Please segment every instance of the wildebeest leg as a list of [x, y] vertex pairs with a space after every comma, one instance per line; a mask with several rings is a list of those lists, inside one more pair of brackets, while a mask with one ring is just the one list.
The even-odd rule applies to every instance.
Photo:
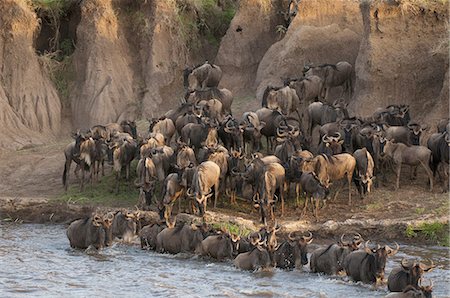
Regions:
[[125, 168], [126, 172], [126, 181], [128, 189], [130, 188], [129, 178], [130, 174], [130, 163], [128, 163]]
[[305, 199], [304, 205], [301, 216], [302, 216], [302, 217], [306, 215], [308, 202], [309, 198], [310, 197], [306, 196]]
[[289, 184], [285, 182], [284, 181], [283, 186], [280, 187], [281, 206], [281, 215], [283, 218], [284, 214], [285, 207], [284, 200], [284, 193], [287, 187], [288, 188], [289, 188]]
[[80, 170], [80, 165], [78, 164], [76, 164], [76, 166], [74, 170], [74, 173], [77, 179], [79, 179], [79, 174], [78, 174]]
[[395, 190], [398, 190], [399, 188], [399, 182], [401, 170], [401, 163], [398, 163], [396, 170], [395, 168], [396, 177], [396, 181]]
[[118, 194], [119, 192], [119, 186], [121, 170], [120, 168], [116, 173], [116, 182], [115, 193]]
[[[214, 197], [215, 195], [214, 204], [214, 208], [216, 208], [219, 192], [219, 189], [220, 183], [216, 183], [214, 186]], [[220, 179], [219, 180], [220, 182]]]
[[62, 179], [65, 192], [68, 188], [68, 183], [70, 171], [71, 159], [67, 159], [66, 157], [66, 161], [65, 164]]
[[353, 173], [347, 173], [347, 177], [348, 187], [349, 195], [348, 193], [349, 199], [348, 204], [351, 205], [351, 188]]
[[102, 159], [101, 162], [102, 172], [102, 176], [105, 176], [104, 165], [104, 159]]
[[84, 182], [85, 170], [84, 166], [85, 167], [84, 163], [81, 163], [81, 173], [82, 171], [81, 180], [81, 185], [80, 187], [81, 191], [84, 191]]
[[316, 221], [319, 221], [319, 216], [318, 214], [320, 201], [319, 199], [315, 199], [315, 207], [313, 204], [314, 214]]
[[430, 192], [434, 191], [433, 190], [433, 174], [431, 169], [430, 169], [429, 165], [425, 164], [421, 162], [421, 164], [425, 170], [428, 176], [429, 180], [430, 188]]
[[296, 199], [296, 207], [298, 208], [300, 204], [299, 199], [300, 201], [300, 183], [297, 182], [295, 185]]

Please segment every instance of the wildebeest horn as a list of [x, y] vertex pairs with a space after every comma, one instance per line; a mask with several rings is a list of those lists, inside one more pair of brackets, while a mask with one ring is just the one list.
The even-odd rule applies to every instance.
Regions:
[[312, 242], [313, 238], [313, 236], [311, 232], [309, 231], [308, 230], [309, 235], [308, 237], [304, 236], [302, 236], [303, 241], [307, 243], [308, 244], [310, 244]]
[[422, 270], [426, 271], [426, 272], [431, 270], [431, 269], [435, 268], [434, 262], [431, 260], [429, 261], [431, 262], [430, 265], [427, 265], [421, 262], [420, 261], [419, 266]]
[[292, 237], [292, 233], [294, 232], [290, 232], [288, 235], [289, 240], [294, 241], [296, 241], [296, 238], [294, 237]]
[[190, 197], [193, 196], [194, 193], [193, 192], [191, 188], [189, 188], [186, 190], [186, 194]]
[[365, 243], [364, 248], [366, 253], [371, 254], [372, 254], [372, 250], [370, 249], [368, 245], [370, 241], [371, 240], [367, 240]]
[[347, 244], [344, 240], [345, 234], [344, 232], [341, 236], [340, 241], [343, 245], [347, 245]]
[[397, 242], [395, 242], [396, 245], [396, 249], [394, 250], [387, 245], [386, 244], [385, 248], [388, 252], [388, 256], [392, 256], [396, 254], [398, 251], [400, 247], [399, 246]]
[[336, 132], [336, 137], [335, 138], [337, 142], [341, 137], [341, 134], [338, 132]]
[[277, 136], [281, 138], [286, 136], [288, 134], [286, 132], [282, 132], [281, 134], [280, 130], [280, 127], [277, 127]]
[[325, 143], [329, 143], [330, 141], [330, 137], [329, 139], [328, 134], [324, 134], [322, 138], [322, 142]]

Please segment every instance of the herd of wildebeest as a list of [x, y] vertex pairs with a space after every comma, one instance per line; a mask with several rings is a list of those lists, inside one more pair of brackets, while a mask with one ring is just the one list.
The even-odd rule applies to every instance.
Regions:
[[[402, 165], [410, 165], [412, 178], [416, 177], [417, 168], [421, 166], [427, 175], [429, 187], [432, 192], [436, 173], [444, 183], [444, 188], [448, 190], [449, 137], [450, 127], [449, 119], [444, 119], [437, 123], [437, 131], [428, 138], [427, 147], [420, 145], [420, 137], [423, 131], [429, 128], [411, 119], [408, 105], [393, 104], [375, 111], [371, 117], [364, 118], [349, 116], [345, 99], [329, 100], [331, 88], [341, 87], [343, 95], [352, 93], [352, 66], [347, 62], [314, 66], [305, 66], [300, 77], [284, 79], [284, 87], [267, 86], [264, 92], [260, 109], [243, 113], [240, 118], [233, 115], [231, 109], [233, 98], [230, 90], [217, 88], [223, 73], [220, 67], [208, 62], [184, 70], [183, 75], [186, 94], [179, 106], [159, 118], [151, 118], [147, 136], [138, 135], [135, 121], [126, 120], [105, 125], [97, 125], [84, 132], [79, 131], [72, 136], [76, 139], [65, 148], [66, 161], [63, 176], [63, 184], [67, 191], [70, 166], [73, 160], [77, 164], [76, 175], [81, 170], [80, 184], [83, 191], [87, 171], [92, 187], [99, 179], [100, 167], [104, 176], [104, 161], [111, 163], [116, 176], [115, 191], [118, 193], [123, 170], [129, 186], [131, 161], [138, 159], [135, 184], [140, 190], [138, 206], [141, 210], [157, 209], [161, 222], [140, 229], [142, 245], [163, 252], [192, 252], [220, 259], [236, 257], [233, 264], [245, 270], [273, 266], [284, 268], [300, 267], [307, 264], [306, 246], [312, 239], [312, 235], [297, 237], [289, 235], [289, 239], [279, 244], [276, 239], [277, 226], [267, 227], [268, 217], [274, 223], [276, 212], [282, 217], [285, 212], [285, 199], [290, 200], [291, 184], [295, 184], [295, 202], [304, 197], [302, 216], [307, 212], [310, 200], [314, 217], [318, 220], [320, 208], [330, 196], [331, 184], [344, 179], [348, 185], [348, 204], [351, 204], [352, 191], [351, 187], [354, 182], [362, 199], [380, 179], [385, 180], [386, 171], [393, 170], [396, 177], [394, 187], [398, 190]], [[385, 246], [370, 249], [367, 242], [361, 249], [362, 238], [358, 234], [350, 243], [343, 238], [338, 243], [312, 253], [310, 263], [311, 271], [333, 274], [343, 270], [356, 281], [373, 282], [383, 277], [386, 258], [399, 250]], [[259, 212], [264, 228], [243, 239], [224, 231], [215, 233], [206, 225], [176, 224], [171, 214], [175, 202], [185, 200], [189, 203], [191, 212], [204, 217], [208, 199], [213, 196], [214, 209], [219, 201], [229, 196], [231, 204], [237, 204], [237, 196], [247, 198]], [[95, 243], [99, 247], [109, 243], [121, 225], [136, 217], [135, 213], [118, 212], [104, 215], [95, 214], [91, 218], [75, 221], [67, 231], [72, 246], [83, 248]], [[389, 288], [404, 292], [402, 297], [419, 297], [431, 295], [431, 286], [418, 285], [421, 274], [432, 267], [404, 260], [399, 270], [389, 276]], [[335, 189], [334, 200], [342, 187], [342, 183]], [[319, 126], [319, 137], [314, 137], [313, 130]], [[266, 148], [262, 146], [262, 136], [266, 137]]]

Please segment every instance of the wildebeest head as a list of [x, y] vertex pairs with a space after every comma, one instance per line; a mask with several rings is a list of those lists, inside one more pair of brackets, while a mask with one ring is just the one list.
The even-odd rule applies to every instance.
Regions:
[[[293, 243], [295, 248], [294, 251], [296, 262], [301, 261], [301, 265], [305, 265], [308, 263], [307, 252], [308, 252], [307, 247], [308, 244], [312, 243], [313, 239], [312, 233], [308, 231], [308, 236], [294, 236], [292, 232], [288, 235], [289, 240]], [[300, 264], [296, 264], [296, 267], [299, 268]]]
[[427, 129], [427, 126], [425, 125], [421, 126], [421, 125], [415, 122], [410, 121], [407, 126], [410, 130], [410, 135], [409, 133], [410, 139], [410, 141], [412, 145], [420, 145], [420, 139], [421, 133]]
[[432, 262], [428, 265], [425, 264], [421, 262], [410, 262], [406, 259], [402, 259], [401, 264], [402, 270], [407, 274], [408, 278], [408, 284], [418, 287], [418, 283], [424, 272], [428, 272], [429, 271], [435, 267], [433, 262]]
[[86, 136], [83, 134], [78, 130], [77, 132], [72, 134], [72, 138], [75, 140], [75, 144], [73, 154], [76, 158], [77, 157], [80, 155], [80, 146], [82, 142], [86, 140]]
[[137, 128], [136, 123], [135, 121], [127, 120], [123, 120], [122, 122], [121, 120], [120, 126], [122, 127], [123, 131], [129, 134], [135, 139], [137, 138]]
[[399, 250], [399, 246], [396, 242], [396, 249], [392, 249], [387, 245], [381, 247], [379, 244], [377, 248], [373, 249], [368, 246], [370, 239], [365, 244], [364, 250], [369, 256], [368, 260], [369, 264], [369, 268], [373, 271], [369, 273], [375, 276], [377, 282], [383, 280], [386, 262], [388, 257], [396, 254]]

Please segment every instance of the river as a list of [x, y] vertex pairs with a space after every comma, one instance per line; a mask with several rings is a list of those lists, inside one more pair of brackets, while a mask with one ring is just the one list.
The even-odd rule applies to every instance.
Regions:
[[[166, 255], [153, 252], [143, 251], [137, 246], [126, 245], [118, 243], [97, 253], [88, 253], [70, 248], [65, 232], [65, 227], [60, 225], [12, 224], [2, 223], [0, 227], [0, 297], [85, 297], [89, 296], [108, 297], [126, 296], [142, 297], [282, 297], [382, 297], [387, 294], [386, 287], [377, 288], [349, 281], [345, 278], [324, 276], [308, 273], [306, 269], [302, 271], [245, 272], [232, 267], [231, 263], [218, 263], [188, 255]], [[424, 276], [428, 279], [432, 279], [434, 283], [433, 297], [450, 297], [450, 272], [448, 248], [401, 245], [401, 251], [387, 262], [386, 277], [390, 271], [403, 257], [432, 258], [438, 267]]]

